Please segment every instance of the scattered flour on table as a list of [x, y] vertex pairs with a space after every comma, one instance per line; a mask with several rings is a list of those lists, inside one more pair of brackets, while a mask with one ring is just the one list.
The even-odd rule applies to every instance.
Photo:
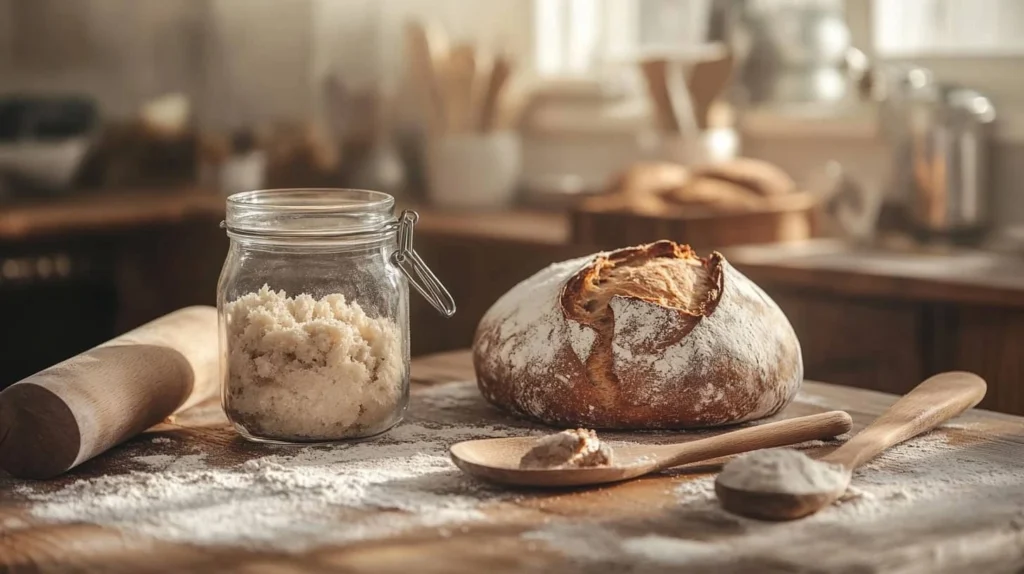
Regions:
[[164, 437], [156, 437], [151, 440], [152, 445], [153, 444], [169, 444], [173, 442], [170, 438]]
[[[181, 456], [161, 455], [139, 456], [133, 460], [146, 470], [79, 480], [56, 490], [45, 485], [22, 486], [17, 491], [36, 502], [31, 511], [36, 517], [60, 523], [81, 522], [100, 524], [173, 542], [298, 550], [324, 543], [374, 538], [420, 527], [485, 520], [481, 505], [512, 496], [464, 476], [449, 462], [447, 446], [462, 439], [521, 435], [525, 432], [492, 427], [421, 424], [403, 424], [375, 441], [346, 445], [280, 448], [280, 452], [224, 468], [214, 467], [205, 453]], [[367, 512], [386, 509], [394, 512]]]
[[[1017, 461], [986, 443], [950, 446], [941, 430], [895, 447], [855, 472], [846, 496], [835, 505], [805, 519], [784, 523], [761, 522], [729, 514], [718, 506], [714, 491], [714, 475], [683, 478], [673, 490], [679, 505], [673, 514], [680, 522], [653, 528], [640, 517], [634, 520], [584, 523], [553, 523], [521, 534], [523, 539], [545, 543], [547, 549], [578, 563], [627, 564], [630, 572], [681, 564], [702, 572], [736, 572], [767, 557], [784, 564], [807, 566], [815, 571], [828, 571], [834, 556], [838, 565], [849, 559], [848, 548], [861, 548], [865, 565], [877, 554], [920, 562], [920, 572], [957, 572], [954, 553], [948, 548], [921, 555], [905, 541], [916, 528], [926, 533], [945, 522], [967, 525], [965, 531], [977, 530], [980, 544], [986, 543], [1000, 527], [1011, 533], [1020, 529], [1014, 526], [1024, 522], [1024, 486]], [[727, 535], [710, 541], [709, 528]]]
[[431, 407], [443, 410], [453, 410], [465, 409], [481, 403], [482, 399], [480, 392], [475, 383], [462, 383], [458, 384], [444, 384], [434, 385], [423, 390], [417, 394], [415, 399]]
[[669, 565], [674, 564], [685, 564], [696, 558], [701, 558], [715, 555], [724, 551], [723, 544], [690, 540], [660, 535], [644, 535], [628, 538], [622, 541], [622, 549], [628, 555], [652, 562]]
[[0, 527], [4, 530], [13, 530], [18, 529], [24, 527], [28, 525], [28, 523], [21, 519], [16, 517], [10, 517], [0, 520]]
[[135, 457], [133, 460], [156, 469], [160, 469], [170, 471], [190, 471], [201, 470], [206, 468], [205, 460], [207, 456], [205, 453], [178, 456], [161, 454]]
[[794, 398], [794, 402], [815, 406], [831, 409], [835, 408], [830, 401], [823, 397], [810, 393], [803, 389], [801, 389]]

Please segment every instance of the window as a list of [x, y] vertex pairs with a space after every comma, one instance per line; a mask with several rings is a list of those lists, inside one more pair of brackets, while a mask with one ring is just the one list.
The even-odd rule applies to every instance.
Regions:
[[1006, 112], [1024, 109], [1024, 78], [1019, 71], [1024, 62], [1024, 10], [1024, 2], [1013, 0], [847, 0], [847, 16], [855, 42], [868, 48], [878, 62], [920, 65], [930, 69], [938, 80], [966, 85], [984, 92], [997, 103], [1004, 126], [1009, 118]]
[[[1024, 0], [845, 0], [847, 21], [854, 45], [881, 62], [915, 63], [931, 68], [939, 79], [964, 83], [990, 93], [998, 100], [1020, 100], [1024, 105], [1024, 76], [1018, 73], [1024, 57]], [[639, 51], [693, 48], [717, 36], [714, 16], [731, 4], [728, 0], [533, 0], [535, 70], [543, 77], [577, 77], [600, 78]], [[791, 5], [798, 0], [756, 0], [759, 5]]]
[[873, 13], [872, 24], [875, 40], [875, 51], [878, 55], [894, 57], [937, 56], [1024, 56], [1024, 36], [1020, 33], [1024, 20], [1024, 2], [1016, 0], [873, 0]]
[[542, 76], [577, 77], [593, 77], [639, 52], [654, 50], [668, 50], [689, 48], [706, 42], [712, 4], [712, 0], [534, 0], [535, 62], [538, 74]]

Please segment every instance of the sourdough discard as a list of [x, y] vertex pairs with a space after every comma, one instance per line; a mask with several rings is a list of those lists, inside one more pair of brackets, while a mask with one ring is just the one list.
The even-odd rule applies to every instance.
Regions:
[[564, 468], [604, 466], [612, 464], [613, 456], [611, 448], [600, 440], [594, 430], [578, 429], [570, 429], [538, 439], [536, 445], [521, 458], [520, 467], [526, 469]]
[[399, 327], [387, 317], [371, 317], [355, 302], [346, 301], [343, 295], [333, 294], [317, 300], [306, 293], [291, 298], [283, 291], [274, 291], [265, 286], [257, 292], [246, 295], [226, 304], [226, 335], [228, 362], [224, 407], [230, 418], [255, 436], [285, 440], [328, 440], [377, 434], [393, 425], [400, 414], [406, 375], [405, 357]]

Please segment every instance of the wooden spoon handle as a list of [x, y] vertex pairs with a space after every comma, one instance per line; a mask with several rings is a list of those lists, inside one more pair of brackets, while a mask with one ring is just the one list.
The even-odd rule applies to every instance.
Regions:
[[672, 105], [672, 101], [667, 82], [668, 62], [662, 59], [642, 61], [641, 66], [646, 84], [655, 120], [660, 131], [676, 134], [680, 133], [680, 125]]
[[499, 54], [494, 60], [481, 107], [478, 127], [481, 132], [490, 132], [494, 126], [501, 96], [511, 72], [511, 61]]
[[688, 463], [703, 461], [725, 456], [762, 449], [791, 445], [810, 440], [830, 438], [848, 432], [852, 427], [852, 418], [844, 411], [832, 411], [819, 414], [789, 419], [734, 431], [720, 435], [679, 445], [672, 445], [654, 449], [655, 453], [659, 455], [659, 460], [654, 470], [661, 470]]
[[874, 422], [837, 450], [824, 457], [825, 461], [842, 465], [852, 470], [867, 462], [888, 448], [934, 428], [979, 403], [985, 395], [987, 387], [985, 381], [975, 374], [964, 372], [945, 372], [927, 379], [897, 401]]

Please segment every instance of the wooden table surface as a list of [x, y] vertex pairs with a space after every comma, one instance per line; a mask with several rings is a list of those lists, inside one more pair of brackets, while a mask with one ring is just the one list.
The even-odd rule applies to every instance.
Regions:
[[[215, 409], [207, 408], [186, 414], [155, 432], [172, 440], [153, 441], [153, 432], [138, 438], [47, 484], [28, 483], [0, 475], [0, 571], [9, 572], [358, 572], [661, 572], [1019, 572], [1024, 564], [1024, 473], [1002, 485], [998, 477], [1015, 476], [1024, 460], [1024, 418], [973, 410], [945, 427], [904, 445], [855, 477], [854, 483], [905, 480], [916, 487], [888, 500], [865, 500], [866, 491], [807, 520], [781, 524], [752, 521], [721, 512], [708, 490], [717, 463], [703, 464], [614, 486], [568, 491], [518, 491], [511, 495], [496, 488], [480, 502], [482, 517], [465, 523], [430, 524], [397, 533], [384, 532], [294, 552], [276, 551], [271, 544], [255, 549], [213, 544], [182, 544], [147, 538], [136, 532], [82, 523], [52, 523], [33, 516], [34, 503], [22, 494], [27, 489], [51, 488], [139, 468], [131, 457], [178, 449], [180, 454], [202, 452], [210, 465], [233, 466], [291, 448], [246, 444], [224, 425]], [[405, 423], [433, 426], [455, 423], [487, 429], [504, 428], [516, 435], [539, 429], [493, 410], [476, 394], [468, 352], [457, 352], [414, 360], [412, 407]], [[782, 416], [791, 417], [834, 409], [847, 409], [861, 429], [895, 399], [890, 395], [810, 382]], [[608, 433], [606, 438], [644, 442], [687, 440], [707, 433]], [[998, 504], [979, 505], [984, 488], [957, 492], [948, 488], [965, 475], [982, 481]], [[449, 496], [451, 486], [440, 480], [422, 486], [436, 496]], [[339, 531], [355, 526], [350, 516], [334, 525]], [[442, 390], [458, 400], [429, 400]], [[442, 478], [464, 480], [453, 467]], [[820, 452], [835, 446], [820, 443], [809, 448]], [[378, 515], [401, 511], [382, 507]]]
[[[216, 220], [225, 217], [225, 196], [216, 190], [183, 187], [151, 190], [91, 191], [73, 192], [65, 197], [22, 203], [0, 204], [0, 240], [14, 241], [97, 232], [113, 232], [157, 225], [169, 225], [192, 219]], [[569, 242], [568, 218], [562, 213], [531, 209], [515, 209], [496, 211], [453, 211], [399, 202], [395, 211], [408, 208], [417, 210], [422, 215], [416, 230], [433, 234], [505, 240], [531, 244], [564, 245]]]

